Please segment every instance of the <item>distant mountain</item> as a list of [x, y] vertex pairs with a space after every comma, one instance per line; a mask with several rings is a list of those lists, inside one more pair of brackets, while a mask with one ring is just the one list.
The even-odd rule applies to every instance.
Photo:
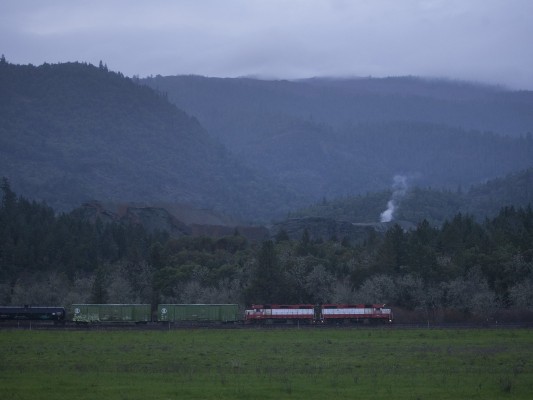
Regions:
[[152, 89], [138, 85], [121, 74], [108, 71], [104, 65], [97, 67], [81, 63], [45, 64], [38, 67], [27, 65], [13, 65], [3, 61], [0, 65], [0, 176], [8, 176], [14, 189], [23, 196], [44, 201], [57, 210], [68, 210], [92, 199], [117, 202], [184, 203], [197, 207], [214, 209], [244, 219], [266, 218], [286, 211], [294, 207], [297, 196], [238, 162], [216, 141], [206, 131], [196, 119], [178, 108]]
[[[183, 109], [198, 117], [208, 129], [232, 145], [238, 145], [244, 132], [249, 136], [259, 136], [265, 133], [262, 126], [272, 118], [286, 117], [338, 127], [361, 124], [407, 121], [412, 122], [460, 127], [466, 130], [490, 131], [498, 134], [520, 136], [533, 130], [533, 91], [511, 91], [502, 87], [474, 84], [466, 82], [408, 77], [374, 78], [317, 78], [291, 81], [283, 80], [264, 80], [245, 78], [211, 78], [199, 76], [157, 76], [139, 81], [169, 95], [169, 99]], [[253, 129], [252, 121], [261, 123]]]
[[168, 95], [169, 100], [201, 120], [211, 134], [219, 139], [244, 162], [272, 179], [296, 190], [311, 201], [383, 190], [390, 186], [393, 175], [400, 174], [415, 178], [418, 185], [439, 188], [454, 188], [483, 182], [489, 179], [533, 166], [533, 91], [509, 91], [504, 88], [441, 80], [426, 80], [412, 77], [379, 79], [314, 79], [294, 81], [270, 81], [242, 78], [226, 79], [191, 76], [157, 76], [139, 81]]
[[[57, 210], [68, 210], [93, 200], [105, 203], [130, 203], [169, 210], [172, 204], [185, 204], [195, 209], [206, 209], [243, 221], [265, 222], [281, 218], [304, 205], [378, 192], [386, 199], [394, 175], [406, 176], [413, 186], [453, 191], [533, 167], [533, 113], [533, 92], [512, 92], [502, 88], [443, 81], [429, 81], [415, 78], [279, 81], [203, 78], [194, 76], [129, 79], [104, 67], [78, 63], [31, 65], [14, 65], [1, 60], [0, 65], [0, 176], [8, 176], [15, 191], [25, 197], [44, 201]], [[375, 201], [371, 215], [379, 215], [384, 203]], [[477, 203], [481, 213], [492, 210], [488, 203]]]

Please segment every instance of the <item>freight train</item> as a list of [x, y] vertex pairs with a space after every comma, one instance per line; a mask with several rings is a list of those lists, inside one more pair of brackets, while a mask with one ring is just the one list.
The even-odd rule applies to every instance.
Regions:
[[52, 321], [56, 323], [63, 323], [69, 321], [79, 324], [108, 323], [148, 323], [152, 322], [175, 323], [227, 323], [270, 324], [283, 323], [322, 324], [359, 322], [370, 323], [374, 322], [389, 323], [393, 322], [393, 314], [391, 308], [386, 308], [384, 304], [361, 305], [341, 304], [318, 304], [274, 305], [276, 304], [253, 305], [242, 313], [237, 304], [159, 304], [155, 309], [157, 313], [152, 313], [152, 306], [148, 304], [73, 304], [68, 317], [63, 307], [4, 306], [0, 307], [0, 320], [11, 320]]

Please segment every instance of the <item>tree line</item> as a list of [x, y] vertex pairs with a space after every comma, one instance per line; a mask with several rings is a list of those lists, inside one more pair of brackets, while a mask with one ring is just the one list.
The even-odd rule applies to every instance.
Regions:
[[183, 236], [175, 239], [166, 233], [148, 233], [142, 226], [117, 223], [88, 222], [74, 213], [57, 215], [49, 206], [15, 195], [7, 180], [3, 178], [0, 214], [0, 304], [69, 305], [75, 303], [238, 303], [244, 306], [256, 303], [382, 303], [435, 318], [442, 318], [449, 313], [462, 317], [488, 318], [499, 310], [533, 310], [533, 211], [530, 205], [524, 208], [504, 207], [496, 217], [479, 222], [470, 215], [459, 213], [436, 228], [423, 219], [413, 230], [406, 231], [394, 224], [385, 233], [371, 232], [365, 242], [354, 244], [343, 238], [312, 240], [306, 230], [298, 240], [291, 240], [283, 230], [278, 232], [269, 240], [252, 243], [235, 231], [233, 235], [220, 238]]

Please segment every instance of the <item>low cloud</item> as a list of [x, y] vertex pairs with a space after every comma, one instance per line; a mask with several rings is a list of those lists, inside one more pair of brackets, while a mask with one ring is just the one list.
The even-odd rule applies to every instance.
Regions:
[[433, 76], [498, 83], [516, 88], [533, 89], [533, 57], [529, 38], [533, 36], [533, 24], [529, 21], [533, 11], [533, 3], [529, 0], [515, 0], [508, 2], [497, 0], [418, 0], [392, 1], [301, 0], [285, 1], [214, 0], [170, 2], [159, 0], [148, 2], [113, 1], [99, 2], [60, 0], [50, 2], [23, 0], [0, 3], [0, 47], [9, 62], [39, 64], [45, 62], [82, 61], [97, 63], [102, 60], [111, 68], [130, 76], [193, 74], [226, 77], [248, 75], [259, 75], [277, 78], [303, 78], [313, 76], [393, 76], [408, 75]]

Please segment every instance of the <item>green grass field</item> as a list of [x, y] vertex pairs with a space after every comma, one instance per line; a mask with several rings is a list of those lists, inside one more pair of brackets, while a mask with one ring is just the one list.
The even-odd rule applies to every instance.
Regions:
[[267, 399], [493, 399], [498, 398], [533, 399], [533, 330], [518, 329], [478, 330], [457, 330], [325, 329], [294, 329], [132, 331], [50, 331], [0, 330], [0, 399]]

